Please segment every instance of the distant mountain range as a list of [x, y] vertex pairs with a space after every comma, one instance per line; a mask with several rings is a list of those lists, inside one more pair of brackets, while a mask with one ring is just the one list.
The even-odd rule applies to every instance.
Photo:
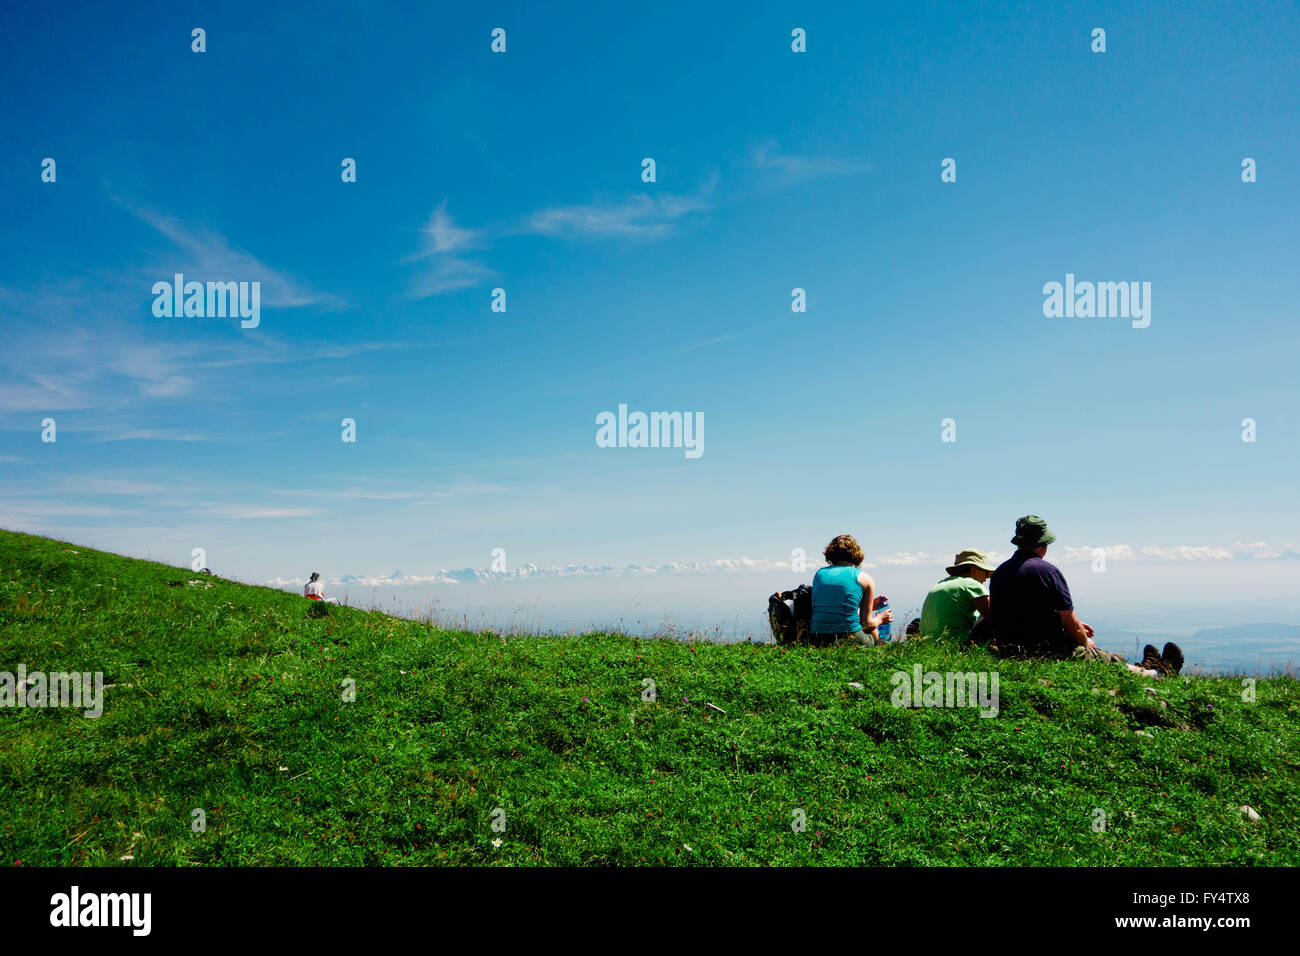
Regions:
[[[562, 566], [540, 566], [530, 563], [502, 571], [472, 568], [454, 569], [440, 569], [434, 573], [423, 575], [413, 575], [397, 570], [386, 576], [376, 576], [349, 574], [339, 578], [338, 583], [346, 585], [376, 586], [484, 582], [523, 578], [546, 578], [618, 574], [631, 575], [674, 574], [701, 574], [717, 571], [764, 571], [789, 569], [789, 562], [742, 558], [738, 559], [724, 559], [708, 562], [673, 562], [656, 566], [630, 564], [623, 567], [570, 564]], [[274, 580], [266, 583], [276, 586], [291, 582]]]

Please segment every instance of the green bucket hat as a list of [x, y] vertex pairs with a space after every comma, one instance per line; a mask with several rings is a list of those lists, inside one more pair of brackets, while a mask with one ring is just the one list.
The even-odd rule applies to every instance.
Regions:
[[996, 569], [990, 562], [986, 554], [978, 549], [965, 549], [956, 554], [952, 565], [946, 568], [946, 572], [950, 575], [954, 575], [961, 566], [971, 566], [992, 572]]
[[1027, 515], [1016, 520], [1015, 536], [1011, 539], [1011, 543], [1026, 549], [1031, 549], [1044, 545], [1048, 545], [1057, 540], [1055, 535], [1048, 530], [1045, 520], [1035, 515]]

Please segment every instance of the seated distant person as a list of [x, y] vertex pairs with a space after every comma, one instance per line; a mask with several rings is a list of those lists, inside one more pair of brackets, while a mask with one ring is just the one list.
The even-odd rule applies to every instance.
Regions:
[[[1056, 540], [1043, 519], [1030, 514], [1017, 520], [1015, 534], [1010, 543], [1017, 545], [1017, 552], [995, 570], [990, 581], [991, 602], [996, 608], [995, 641], [998, 652], [1031, 656], [1105, 661], [1120, 664], [1126, 663], [1122, 655], [1096, 648], [1093, 628], [1081, 621], [1075, 612], [1068, 586], [1060, 570], [1045, 559], [1048, 546]], [[1179, 673], [1183, 664], [1183, 654], [1176, 644], [1167, 643], [1162, 655], [1156, 655], [1154, 647], [1147, 645], [1142, 666], [1127, 664], [1130, 670], [1142, 673], [1171, 675]]]
[[974, 549], [967, 549], [957, 553], [953, 565], [946, 568], [948, 576], [931, 588], [923, 603], [918, 634], [924, 638], [950, 638], [963, 645], [972, 642], [986, 644], [991, 640], [990, 620], [990, 598], [985, 583], [994, 569], [984, 552]]
[[318, 572], [312, 572], [309, 581], [304, 588], [304, 594], [308, 599], [315, 600], [324, 600], [324, 589]]
[[892, 610], [873, 613], [876, 586], [872, 577], [859, 568], [865, 556], [857, 541], [850, 535], [839, 535], [830, 542], [824, 551], [824, 558], [829, 566], [819, 569], [814, 576], [812, 587], [812, 614], [810, 628], [810, 642], [818, 646], [847, 642], [869, 645], [876, 644], [878, 627], [893, 620]]

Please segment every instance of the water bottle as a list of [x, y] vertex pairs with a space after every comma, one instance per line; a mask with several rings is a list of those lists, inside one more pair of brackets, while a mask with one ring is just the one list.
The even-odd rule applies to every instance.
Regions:
[[[891, 641], [891, 623], [886, 622], [879, 625], [878, 630], [878, 642], [882, 643]], [[887, 597], [882, 595], [879, 599], [876, 611], [883, 612], [889, 608], [889, 602]]]

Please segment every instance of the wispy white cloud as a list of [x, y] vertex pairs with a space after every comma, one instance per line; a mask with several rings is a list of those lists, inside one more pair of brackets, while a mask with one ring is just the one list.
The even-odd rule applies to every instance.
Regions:
[[447, 211], [448, 200], [444, 199], [434, 211], [423, 230], [424, 242], [422, 249], [413, 256], [414, 259], [421, 259], [435, 254], [459, 252], [468, 249], [482, 248], [484, 240], [483, 231], [464, 228], [456, 224]]
[[[292, 343], [260, 330], [257, 336], [224, 334], [214, 326], [136, 326], [120, 317], [149, 300], [146, 276], [70, 276], [24, 288], [0, 287], [0, 306], [9, 321], [0, 327], [0, 412], [55, 412], [72, 409], [97, 409], [96, 428], [113, 412], [136, 404], [171, 403], [190, 396], [222, 392], [214, 383], [214, 371], [248, 365], [348, 359], [363, 354], [411, 345], [399, 342]], [[132, 431], [115, 425], [113, 431]]]
[[167, 486], [130, 480], [86, 475], [73, 475], [61, 482], [59, 486], [62, 491], [99, 495], [144, 496], [166, 493], [176, 490]]
[[735, 332], [709, 338], [693, 344], [676, 349], [670, 354], [683, 354], [703, 348], [729, 341], [737, 337], [743, 333]]
[[208, 506], [196, 510], [221, 518], [235, 520], [258, 520], [309, 517], [323, 513], [320, 509], [310, 508], [273, 508], [230, 504]]
[[558, 206], [538, 210], [527, 217], [519, 228], [519, 232], [562, 238], [594, 238], [617, 237], [652, 238], [667, 235], [676, 220], [690, 213], [708, 208], [708, 204], [700, 198], [673, 195], [659, 196], [641, 194], [619, 203]]
[[872, 168], [871, 164], [860, 161], [833, 157], [800, 155], [783, 153], [776, 141], [768, 141], [752, 150], [746, 165], [755, 169], [777, 172], [788, 180], [804, 180], [823, 176], [869, 172]]
[[497, 273], [480, 262], [452, 255], [438, 256], [431, 267], [418, 274], [410, 285], [410, 297], [416, 299], [428, 298], [465, 288], [474, 287], [495, 277]]
[[1280, 547], [1271, 546], [1268, 542], [1259, 541], [1246, 543], [1240, 542], [1235, 543], [1230, 547], [1234, 553], [1242, 557], [1263, 560], [1280, 558], [1294, 553], [1295, 548], [1294, 544], [1285, 543]]
[[1293, 545], [1274, 546], [1266, 542], [1236, 542], [1229, 546], [1203, 545], [1146, 545], [1072, 546], [1052, 549], [1047, 558], [1062, 563], [1084, 562], [1093, 560], [1097, 551], [1103, 552], [1107, 561], [1136, 561], [1193, 562], [1243, 560], [1272, 560], [1293, 558], [1299, 556]]
[[462, 253], [467, 250], [485, 248], [488, 244], [487, 231], [460, 227], [447, 211], [448, 200], [444, 199], [433, 212], [427, 224], [421, 231], [422, 238], [419, 249], [404, 261], [408, 263], [426, 263], [409, 284], [408, 298], [423, 299], [474, 286], [491, 279], [496, 273], [479, 260], [465, 257]]
[[185, 442], [215, 442], [224, 440], [221, 436], [202, 434], [172, 429], [138, 429], [128, 428], [119, 430], [111, 427], [89, 440], [94, 442], [107, 443], [122, 441], [141, 440]]
[[494, 495], [506, 493], [509, 489], [505, 487], [496, 485], [470, 485], [430, 491], [418, 497], [423, 499], [414, 503], [418, 506], [422, 506], [432, 504], [438, 501], [485, 495]]
[[1139, 557], [1130, 545], [1112, 545], [1110, 546], [1069, 546], [1057, 549], [1053, 548], [1054, 553], [1049, 553], [1049, 560], [1055, 560], [1064, 563], [1091, 561], [1096, 557], [1096, 552], [1100, 550], [1108, 562], [1115, 561], [1130, 561], [1135, 560]]
[[65, 516], [110, 516], [124, 513], [121, 509], [108, 506], [84, 503], [62, 501], [58, 502], [37, 501], [19, 505], [11, 503], [5, 506], [4, 514], [0, 516], [0, 522], [15, 517], [34, 519]]
[[67, 409], [112, 408], [140, 399], [171, 400], [192, 392], [196, 382], [188, 366], [205, 348], [200, 342], [170, 342], [145, 336], [112, 317], [113, 289], [97, 292], [86, 282], [71, 278], [64, 289], [52, 293], [46, 286], [23, 290], [1, 289], [7, 312], [15, 323], [0, 329], [0, 364], [8, 373], [0, 387], [0, 411], [31, 411], [54, 412]]
[[410, 501], [416, 506], [430, 504], [436, 501], [505, 493], [508, 489], [502, 485], [474, 483], [467, 483], [437, 487], [422, 486], [408, 487], [383, 487], [387, 483], [380, 479], [371, 481], [367, 486], [355, 485], [337, 489], [273, 489], [272, 493], [297, 497], [330, 498], [349, 500]]
[[[335, 309], [344, 307], [346, 303], [338, 296], [315, 289], [302, 280], [271, 267], [249, 252], [234, 246], [223, 236], [210, 228], [186, 224], [179, 219], [156, 211], [121, 197], [114, 197], [114, 201], [173, 243], [185, 255], [171, 264], [173, 271], [189, 271], [197, 278], [226, 281], [259, 281], [262, 285], [262, 305], [289, 308], [307, 306]], [[165, 281], [170, 274], [157, 277]]]
[[408, 342], [366, 342], [364, 343], [325, 345], [316, 346], [308, 350], [309, 357], [313, 359], [345, 359], [371, 352], [397, 348], [408, 349], [413, 345]]
[[131, 347], [110, 351], [103, 361], [103, 367], [112, 373], [135, 382], [142, 396], [150, 398], [169, 399], [188, 394], [193, 387], [195, 381], [178, 368], [176, 350], [162, 343], [147, 343], [137, 342]]
[[472, 229], [459, 225], [448, 211], [445, 198], [435, 209], [423, 230], [419, 248], [403, 261], [424, 265], [409, 285], [409, 296], [418, 300], [478, 285], [498, 275], [480, 259], [466, 256], [465, 251], [491, 248], [492, 242], [508, 236], [538, 235], [556, 239], [646, 239], [667, 236], [681, 217], [710, 208], [707, 198], [717, 179], [709, 179], [695, 195], [659, 194], [639, 194], [620, 201], [552, 206], [537, 210], [510, 224]]
[[950, 560], [950, 556], [946, 556], [921, 552], [897, 552], [876, 557], [869, 557], [863, 564], [867, 567], [911, 567], [944, 566]]
[[1174, 546], [1149, 546], [1141, 546], [1138, 550], [1142, 557], [1160, 560], [1195, 561], [1216, 560], [1230, 560], [1234, 557], [1231, 550], [1223, 547], [1178, 545]]

